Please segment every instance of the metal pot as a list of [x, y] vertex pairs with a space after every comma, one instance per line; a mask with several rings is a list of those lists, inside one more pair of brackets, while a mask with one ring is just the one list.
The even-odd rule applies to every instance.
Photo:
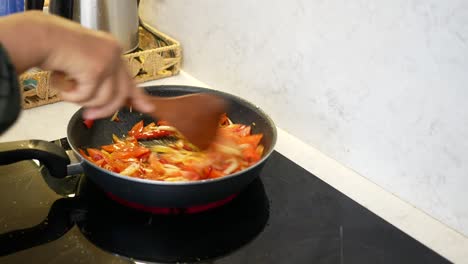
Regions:
[[[125, 53], [129, 53], [137, 48], [139, 43], [138, 26], [139, 28], [138, 7], [138, 0], [50, 0], [49, 13], [61, 16], [79, 23], [85, 27], [96, 30], [106, 31], [113, 35], [120, 43]], [[42, 11], [44, 0], [26, 0], [25, 10], [37, 9]]]
[[220, 178], [189, 182], [169, 182], [135, 178], [118, 174], [99, 167], [80, 156], [78, 148], [94, 147], [95, 148], [112, 143], [111, 134], [123, 135], [137, 122], [143, 119], [146, 124], [153, 121], [151, 117], [123, 109], [119, 114], [120, 122], [112, 122], [109, 118], [96, 120], [90, 130], [84, 126], [82, 116], [82, 109], [76, 112], [69, 122], [67, 133], [68, 142], [75, 153], [82, 160], [80, 164], [68, 165], [70, 161], [64, 150], [53, 143], [35, 140], [6, 143], [0, 143], [0, 165], [27, 159], [38, 159], [48, 168], [51, 175], [60, 178], [83, 171], [87, 177], [99, 186], [103, 191], [127, 202], [133, 203], [147, 207], [161, 207], [184, 208], [215, 202], [240, 192], [258, 176], [266, 161], [274, 150], [277, 135], [274, 123], [261, 109], [247, 101], [231, 94], [203, 88], [187, 86], [154, 86], [146, 89], [150, 94], [160, 96], [176, 96], [185, 94], [202, 92], [216, 94], [226, 99], [229, 103], [228, 115], [235, 123], [252, 124], [252, 133], [264, 133], [261, 143], [265, 146], [264, 155], [260, 161], [247, 169]]

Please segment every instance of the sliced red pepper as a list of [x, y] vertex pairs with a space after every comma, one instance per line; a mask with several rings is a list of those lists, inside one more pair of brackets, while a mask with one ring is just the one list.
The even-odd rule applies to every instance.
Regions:
[[260, 155], [253, 147], [250, 147], [242, 151], [243, 158], [247, 161], [251, 163], [260, 160], [261, 156]]
[[148, 159], [150, 165], [153, 170], [156, 174], [161, 174], [161, 175], [165, 173], [165, 170], [162, 163], [158, 160], [157, 154], [153, 153], [151, 153]]
[[208, 178], [218, 178], [224, 175], [224, 173], [222, 171], [214, 169], [212, 166], [209, 166], [204, 168], [204, 173], [207, 179]]
[[228, 118], [226, 113], [223, 113], [220, 118], [219, 123], [220, 126], [225, 126], [229, 125], [229, 123]]
[[151, 131], [139, 133], [134, 135], [135, 138], [138, 139], [152, 139], [159, 138], [173, 134], [173, 132], [172, 131], [158, 130], [153, 130], [155, 131]]
[[133, 156], [139, 158], [144, 155], [151, 152], [150, 149], [143, 147], [139, 147], [135, 149], [132, 152]]
[[85, 119], [83, 122], [84, 124], [88, 129], [92, 127], [94, 123], [94, 120], [89, 119]]
[[132, 145], [137, 145], [138, 143], [137, 139], [135, 137], [131, 136], [126, 138], [125, 143], [130, 144], [128, 145], [134, 144]]
[[250, 135], [242, 137], [239, 138], [238, 143], [241, 144], [248, 144], [254, 147], [256, 147], [260, 142], [263, 136], [263, 134], [253, 134], [255, 135]]
[[168, 122], [164, 120], [159, 120], [157, 123], [158, 126], [170, 126], [169, 122]]
[[189, 146], [184, 144], [183, 147], [184, 150], [190, 151], [194, 150]]
[[199, 180], [201, 178], [199, 174], [193, 171], [182, 171], [182, 176], [186, 179], [192, 181]]
[[169, 161], [165, 160], [167, 159], [161, 158], [160, 157], [159, 162], [162, 164], [169, 164]]
[[89, 155], [92, 159], [92, 160], [97, 161], [103, 159], [104, 155], [100, 150], [92, 148], [88, 148], [87, 151]]
[[99, 166], [101, 167], [106, 165], [106, 160], [104, 159], [100, 159], [102, 160], [99, 160], [95, 162], [94, 163]]
[[109, 145], [105, 145], [101, 146], [102, 149], [106, 151], [111, 153], [115, 151], [116, 151], [117, 147], [116, 148], [116, 144], [111, 144]]
[[150, 152], [150, 150], [146, 148], [142, 147], [137, 147], [132, 150], [128, 151], [117, 151], [112, 153], [111, 155], [113, 159], [121, 159], [138, 158], [145, 154]]
[[198, 173], [197, 169], [192, 166], [189, 164], [187, 165], [182, 163], [182, 164], [178, 166], [181, 169], [185, 171], [190, 171], [198, 174]]
[[151, 131], [152, 128], [157, 126], [156, 125], [154, 122], [151, 122], [151, 123], [145, 126], [142, 131]]
[[91, 159], [92, 158], [88, 156], [84, 150], [80, 149], [79, 148], [79, 153], [86, 159], [90, 161], [94, 161]]
[[238, 135], [242, 137], [247, 136], [251, 134], [251, 127], [249, 126], [241, 125], [234, 131], [236, 131]]
[[134, 135], [141, 133], [143, 131], [144, 123], [142, 119], [141, 121], [140, 121], [132, 127], [132, 128], [128, 133], [129, 136], [136, 136]]
[[[200, 163], [189, 161], [191, 160], [179, 161], [172, 158], [170, 153], [159, 155], [144, 147], [139, 145], [138, 140], [159, 138], [173, 134], [176, 132], [159, 129], [155, 123], [151, 123], [145, 126], [143, 120], [136, 123], [128, 133], [128, 136], [120, 139], [113, 135], [114, 144], [104, 145], [99, 150], [95, 149], [91, 149], [86, 152], [80, 149], [80, 153], [86, 159], [88, 159], [100, 167], [119, 173], [130, 165], [136, 162], [139, 166], [139, 170], [129, 176], [163, 180], [169, 177], [177, 177], [181, 176], [190, 181], [209, 178], [219, 178], [227, 174], [222, 171], [230, 166], [230, 163], [222, 162], [231, 157], [229, 153], [218, 152], [215, 147], [209, 149], [206, 153], [206, 158], [211, 162], [211, 166], [201, 167]], [[229, 125], [229, 121], [227, 115], [223, 115], [220, 120], [219, 136], [215, 145], [241, 145], [242, 160], [238, 160], [239, 166], [236, 171], [251, 165], [262, 158], [264, 148], [260, 144], [263, 134], [251, 134], [251, 127], [246, 125], [238, 124]], [[178, 144], [176, 149], [184, 149], [188, 151], [195, 151], [190, 144], [185, 143], [183, 144]], [[179, 170], [171, 170], [165, 169], [165, 164], [170, 164], [181, 169]], [[159, 125], [169, 125], [166, 121], [162, 120], [156, 123]]]
[[203, 171], [205, 175], [205, 177], [209, 178], [209, 176], [212, 170], [213, 170], [212, 166], [207, 166], [209, 167], [205, 167], [203, 170]]
[[224, 176], [224, 173], [221, 171], [214, 169], [210, 172], [209, 178], [218, 178]]
[[107, 165], [108, 167], [109, 165], [112, 169], [113, 167], [112, 171], [119, 172], [123, 171], [124, 169], [128, 167], [128, 164], [120, 160], [112, 159], [106, 159]]
[[117, 152], [113, 152], [111, 155], [113, 160], [114, 159], [115, 160], [128, 159], [133, 157], [130, 152], [126, 152], [121, 151]]

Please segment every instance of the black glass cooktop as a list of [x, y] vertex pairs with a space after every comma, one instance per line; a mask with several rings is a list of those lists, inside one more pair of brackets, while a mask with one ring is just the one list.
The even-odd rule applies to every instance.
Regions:
[[306, 171], [275, 151], [262, 171], [261, 176], [227, 205], [202, 213], [187, 215], [156, 215], [138, 211], [120, 205], [109, 199], [91, 182], [83, 175], [77, 175], [61, 180], [50, 178], [46, 170], [30, 160], [0, 167], [0, 263], [231, 263], [331, 263], [335, 264], [366, 263], [449, 263], [448, 261]]

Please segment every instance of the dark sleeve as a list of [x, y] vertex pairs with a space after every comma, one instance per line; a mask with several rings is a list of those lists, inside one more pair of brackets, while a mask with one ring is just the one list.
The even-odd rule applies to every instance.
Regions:
[[4, 132], [15, 122], [19, 115], [21, 108], [21, 95], [19, 89], [18, 77], [15, 69], [6, 51], [0, 42], [0, 135]]

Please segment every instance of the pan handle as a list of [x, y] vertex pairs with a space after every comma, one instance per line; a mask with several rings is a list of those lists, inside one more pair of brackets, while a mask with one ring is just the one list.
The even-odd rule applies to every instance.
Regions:
[[24, 160], [35, 159], [40, 161], [48, 169], [51, 176], [58, 178], [64, 178], [67, 174], [67, 166], [70, 162], [70, 159], [64, 149], [53, 143], [41, 140], [22, 140], [24, 141], [19, 141], [0, 143], [0, 165], [4, 165], [13, 163]]

